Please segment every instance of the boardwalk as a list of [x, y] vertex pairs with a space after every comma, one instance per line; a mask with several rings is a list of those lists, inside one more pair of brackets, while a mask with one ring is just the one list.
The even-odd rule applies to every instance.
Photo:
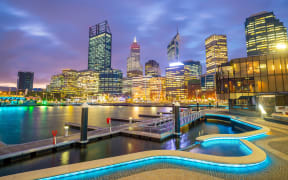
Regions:
[[[140, 136], [145, 138], [156, 139], [160, 141], [172, 135], [174, 131], [173, 120], [173, 115], [159, 118], [154, 118], [137, 122], [130, 124], [129, 123], [122, 125], [109, 128], [101, 128], [93, 126], [89, 126], [89, 128], [94, 130], [88, 131], [88, 140], [100, 139], [104, 137], [123, 134], [134, 135]], [[14, 145], [0, 146], [0, 160], [3, 164], [3, 160], [11, 158], [30, 156], [35, 156], [39, 153], [47, 151], [52, 151], [61, 148], [69, 147], [75, 143], [79, 143], [80, 139], [80, 133], [76, 133], [66, 137], [62, 136], [57, 138], [57, 144], [55, 145], [52, 144], [53, 140], [52, 138], [20, 144]], [[190, 117], [193, 113], [186, 113], [181, 120], [181, 124], [185, 124], [197, 120]], [[76, 127], [80, 127], [80, 125], [76, 123], [67, 123], [67, 125], [72, 125]], [[163, 126], [171, 123], [169, 127]], [[198, 115], [193, 117], [199, 118], [199, 112]], [[158, 134], [154, 132], [157, 130]]]

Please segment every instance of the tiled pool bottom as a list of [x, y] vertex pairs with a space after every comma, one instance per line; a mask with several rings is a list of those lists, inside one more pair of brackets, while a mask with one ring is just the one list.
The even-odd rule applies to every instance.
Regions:
[[52, 177], [44, 178], [45, 179], [89, 179], [117, 179], [146, 171], [149, 171], [157, 169], [162, 169], [173, 168], [197, 171], [201, 171], [205, 170], [219, 172], [238, 174], [238, 173], [245, 174], [253, 172], [255, 173], [269, 164], [269, 160], [256, 165], [248, 166], [244, 165], [240, 167], [234, 167], [230, 165], [226, 167], [220, 166], [217, 163], [205, 164], [203, 162], [193, 161], [195, 160], [190, 161], [190, 159], [177, 157], [173, 156], [160, 156], [156, 157], [145, 158], [139, 160], [135, 160], [131, 162], [127, 162], [104, 167], [97, 168], [73, 173], [60, 175]]
[[190, 152], [197, 153], [214, 155], [221, 156], [244, 156], [248, 155], [252, 153], [250, 149], [243, 144], [240, 140], [213, 140], [215, 141], [210, 141], [206, 142], [196, 145], [193, 149], [189, 150]]

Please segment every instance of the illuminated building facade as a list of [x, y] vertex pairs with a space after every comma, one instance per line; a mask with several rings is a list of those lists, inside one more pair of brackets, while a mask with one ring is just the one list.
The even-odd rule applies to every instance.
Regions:
[[256, 14], [249, 16], [251, 17], [246, 18], [245, 25], [246, 42], [247, 52], [247, 56], [263, 55], [277, 53], [277, 46], [279, 45], [283, 45], [287, 46], [287, 30], [285, 26], [284, 28], [283, 22], [280, 22], [280, 20], [276, 18], [273, 12], [261, 12]]
[[161, 72], [160, 68], [159, 63], [154, 60], [150, 60], [146, 62], [145, 65], [145, 76], [148, 76], [157, 77], [161, 76]]
[[107, 70], [100, 71], [99, 74], [99, 93], [110, 94], [112, 94], [117, 95], [122, 94], [122, 81], [123, 75], [121, 71], [122, 70], [112, 69], [105, 69]]
[[18, 90], [24, 90], [28, 89], [30, 92], [33, 88], [34, 74], [34, 72], [18, 72], [17, 87]]
[[127, 96], [130, 97], [132, 96], [132, 78], [123, 78], [122, 85], [122, 94]]
[[76, 70], [68, 69], [64, 69], [61, 74], [56, 75], [52, 76], [50, 86], [50, 91], [53, 93], [58, 94], [62, 97], [66, 97], [79, 96], [80, 88], [79, 90], [77, 82], [78, 74], [79, 74]]
[[202, 73], [202, 67], [200, 63], [200, 61], [186, 60], [188, 61], [184, 61], [183, 63], [185, 67], [185, 69], [187, 69], [186, 73], [189, 73], [185, 76], [188, 76], [192, 79], [190, 80], [194, 79], [198, 79], [199, 80]]
[[179, 49], [180, 37], [178, 31], [177, 32], [177, 33], [170, 42], [167, 47], [167, 51], [168, 61], [173, 62], [178, 62], [179, 60]]
[[151, 77], [145, 77], [141, 76], [143, 77], [133, 77], [132, 80], [132, 97], [134, 102], [150, 102], [150, 92], [149, 79], [150, 81]]
[[161, 102], [166, 100], [166, 78], [164, 77], [151, 77], [149, 80], [150, 97], [150, 100], [153, 102]]
[[81, 96], [81, 97], [85, 98], [90, 95], [97, 95], [99, 92], [99, 73], [94, 70], [88, 70], [78, 71], [70, 69], [64, 69], [61, 74], [55, 75], [52, 76], [48, 91], [58, 95], [62, 98], [71, 97]]
[[206, 66], [207, 70], [206, 73], [209, 74], [215, 74], [217, 70], [217, 66], [227, 62], [228, 61], [227, 44], [227, 40], [226, 35], [216, 35], [214, 34], [205, 39], [206, 58]]
[[143, 76], [143, 68], [141, 64], [140, 63], [140, 46], [137, 42], [136, 38], [135, 36], [133, 43], [131, 44], [130, 51], [130, 55], [127, 59], [127, 77], [131, 78], [132, 77]]
[[170, 63], [170, 67], [166, 68], [166, 96], [168, 101], [178, 101], [186, 99], [188, 96], [188, 83], [187, 79], [189, 79], [189, 77], [185, 76], [187, 69], [185, 69], [184, 64], [180, 63], [179, 64], [175, 64], [171, 65]]
[[216, 88], [218, 100], [229, 100], [231, 109], [235, 108], [247, 110], [257, 110], [257, 104], [262, 104], [267, 112], [272, 112], [275, 110], [275, 106], [288, 106], [288, 53], [280, 53], [276, 54], [246, 57], [244, 58], [232, 59], [229, 63], [223, 64], [219, 67], [219, 71], [216, 76]]
[[189, 100], [197, 98], [199, 98], [200, 90], [201, 92], [201, 83], [200, 79], [192, 79], [194, 80], [189, 80], [188, 83], [188, 98]]
[[105, 21], [100, 23], [93, 26], [89, 27], [89, 41], [88, 62], [88, 69], [91, 70], [97, 70], [95, 71], [106, 70], [107, 68], [111, 68], [111, 55], [112, 35], [107, 21]]
[[215, 89], [215, 75], [213, 74], [205, 74], [201, 76], [201, 90], [204, 91], [214, 91]]
[[77, 86], [80, 90], [80, 93], [82, 97], [86, 97], [96, 95], [99, 93], [99, 73], [94, 70], [82, 70], [84, 71], [79, 71], [77, 81]]

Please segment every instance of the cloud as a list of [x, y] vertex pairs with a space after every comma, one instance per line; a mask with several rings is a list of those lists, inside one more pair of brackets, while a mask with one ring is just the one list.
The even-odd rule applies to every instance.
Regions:
[[24, 18], [29, 16], [30, 15], [26, 12], [20, 9], [15, 8], [8, 5], [4, 3], [0, 3], [0, 12], [5, 12], [3, 13], [9, 14], [15, 16]]
[[140, 8], [140, 13], [139, 18], [140, 16], [140, 21], [138, 22], [141, 22], [138, 27], [138, 31], [139, 31], [142, 33], [147, 33], [147, 31], [154, 30], [159, 28], [156, 23], [165, 12], [164, 4], [163, 3], [159, 3], [146, 7], [144, 7]]
[[49, 39], [54, 45], [58, 45], [61, 44], [59, 40], [51, 33], [46, 30], [48, 29], [44, 26], [40, 24], [23, 24], [25, 25], [21, 25], [18, 27], [19, 29], [20, 30], [31, 36], [39, 37], [43, 37]]

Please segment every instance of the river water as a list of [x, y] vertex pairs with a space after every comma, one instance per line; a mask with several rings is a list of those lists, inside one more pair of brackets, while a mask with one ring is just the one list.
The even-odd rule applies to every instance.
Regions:
[[[201, 122], [190, 128], [186, 125], [182, 130], [182, 134], [180, 138], [170, 138], [161, 143], [128, 137], [118, 136], [98, 141], [88, 144], [86, 148], [73, 148], [42, 156], [27, 160], [16, 162], [0, 167], [0, 176], [22, 172], [52, 167], [69, 164], [115, 156], [143, 151], [150, 150], [163, 149], [172, 150], [184, 148], [194, 144], [196, 137], [208, 134], [232, 134], [241, 132], [235, 130], [229, 125], [210, 122]], [[63, 126], [66, 121], [80, 123], [81, 111], [81, 107], [65, 106], [63, 107], [0, 107], [0, 133], [1, 141], [10, 144], [28, 142], [34, 140], [43, 139], [51, 137], [51, 130], [57, 129], [62, 136], [64, 132]], [[106, 117], [114, 117], [129, 118], [127, 117], [139, 118], [137, 114], [155, 114], [159, 111], [164, 111], [168, 112], [172, 108], [162, 107], [139, 107], [93, 106], [89, 108], [89, 125], [102, 127], [106, 127]], [[80, 132], [76, 130], [74, 132]]]
[[[24, 143], [37, 140], [46, 139], [52, 137], [52, 130], [57, 130], [58, 132], [57, 136], [62, 136], [65, 134], [64, 127], [65, 122], [70, 122], [81, 123], [81, 107], [79, 106], [32, 106], [24, 106], [22, 107], [0, 107], [0, 141], [1, 141], [7, 144], [15, 144]], [[88, 124], [91, 125], [101, 127], [107, 127], [106, 118], [109, 117], [125, 118], [128, 119], [129, 117], [138, 118], [138, 114], [155, 114], [159, 111], [163, 111], [167, 112], [172, 109], [169, 107], [143, 107], [121, 106], [89, 106], [89, 115]], [[113, 121], [112, 126], [120, 125], [120, 122]], [[74, 133], [73, 129], [70, 128], [69, 133]]]

